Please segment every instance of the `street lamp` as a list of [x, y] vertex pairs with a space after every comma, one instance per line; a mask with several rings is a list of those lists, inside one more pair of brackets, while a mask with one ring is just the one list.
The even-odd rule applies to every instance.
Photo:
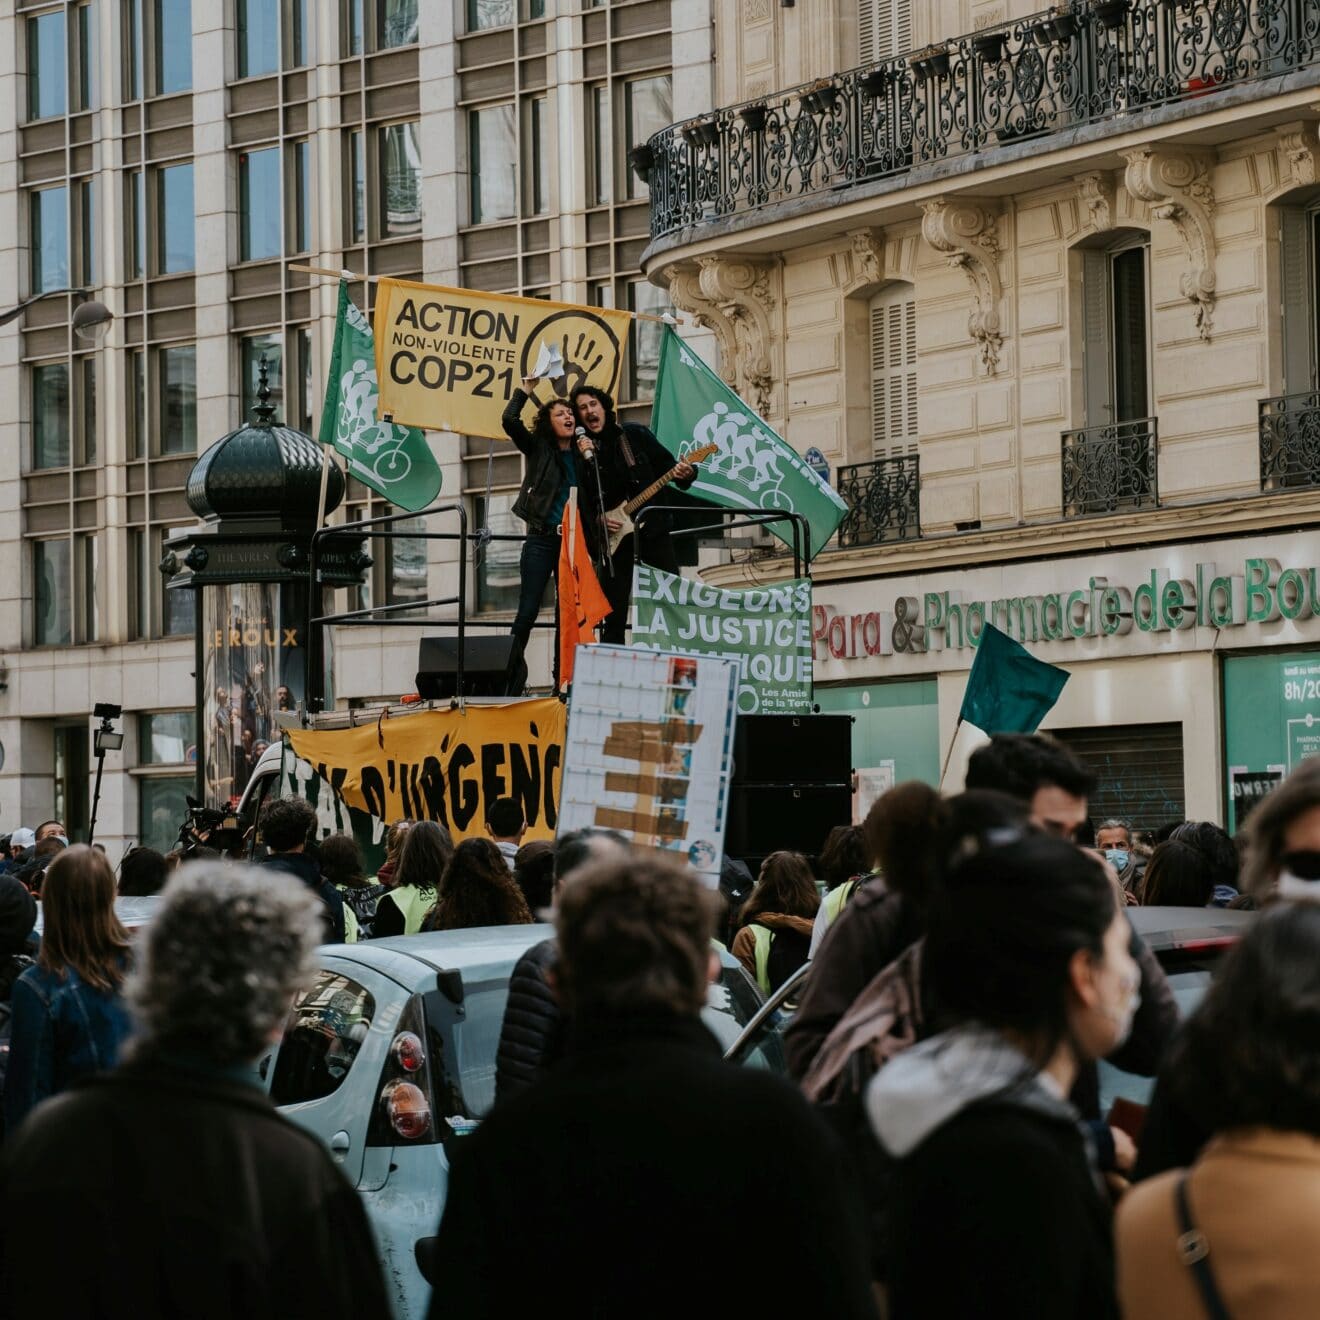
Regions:
[[99, 347], [107, 335], [113, 314], [102, 302], [90, 299], [90, 289], [68, 288], [46, 291], [31, 296], [0, 315], [0, 327], [17, 319], [27, 307], [44, 298], [69, 294], [75, 295], [81, 300], [73, 315], [72, 324], [74, 332], [82, 341]]

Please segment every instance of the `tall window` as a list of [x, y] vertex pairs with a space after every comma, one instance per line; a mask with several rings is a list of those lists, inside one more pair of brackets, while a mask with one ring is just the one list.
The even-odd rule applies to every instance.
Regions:
[[376, 0], [377, 20], [377, 48], [382, 49], [415, 44], [418, 40], [418, 0]]
[[54, 780], [52, 801], [55, 817], [68, 823], [70, 842], [85, 842], [88, 833], [83, 822], [89, 820], [89, 730], [86, 720], [75, 723], [63, 723], [55, 725], [53, 742], [54, 760]]
[[860, 59], [864, 64], [908, 53], [912, 48], [912, 0], [858, 0], [858, 24]]
[[193, 164], [189, 163], [162, 167], [156, 172], [159, 274], [169, 274], [190, 271], [195, 267]]
[[280, 32], [280, 0], [236, 0], [236, 31], [238, 54], [238, 75], [242, 78], [271, 73], [279, 67]]
[[138, 169], [124, 172], [126, 266], [129, 278], [142, 278], [146, 273], [147, 216], [144, 169]]
[[192, 82], [192, 29], [190, 0], [149, 0], [153, 19], [154, 39], [154, 93], [162, 95], [190, 90]]
[[244, 338], [241, 347], [242, 395], [242, 420], [247, 421], [257, 403], [260, 380], [260, 363], [265, 359], [269, 404], [276, 409], [275, 415], [281, 421], [287, 420], [284, 407], [283, 342], [278, 332]]
[[69, 366], [65, 361], [32, 367], [31, 372], [31, 408], [33, 445], [32, 464], [34, 469], [66, 467], [70, 461], [70, 411]]
[[74, 598], [77, 604], [77, 616], [75, 638], [79, 644], [93, 643], [99, 639], [99, 561], [98, 538], [91, 534], [81, 534], [74, 537], [75, 555], [75, 567]]
[[86, 0], [70, 10], [74, 41], [76, 102], [75, 108], [79, 110], [94, 109], [97, 103], [96, 86], [97, 40], [95, 13], [91, 0]]
[[381, 237], [411, 236], [420, 232], [422, 219], [421, 204], [421, 159], [418, 122], [414, 121], [385, 126], [379, 129], [379, 149], [381, 188]]
[[869, 310], [872, 453], [877, 457], [916, 452], [919, 437], [918, 424], [916, 318], [916, 300], [913, 285], [897, 282], [872, 298]]
[[[647, 142], [650, 137], [673, 121], [672, 104], [671, 75], [662, 75], [629, 81], [625, 85], [626, 149], [630, 152], [634, 147]], [[647, 186], [636, 175], [634, 171], [628, 170], [628, 198], [645, 197], [649, 192]]]
[[76, 430], [81, 439], [78, 461], [84, 465], [94, 465], [97, 460], [97, 361], [95, 355], [87, 354], [74, 358], [74, 372], [77, 383]]
[[28, 117], [35, 120], [61, 114], [66, 112], [68, 67], [66, 40], [66, 15], [62, 9], [30, 18], [27, 22]]
[[[659, 362], [662, 327], [657, 321], [637, 318], [633, 320], [630, 330], [629, 355], [629, 400], [634, 401], [647, 401], [654, 398]], [[630, 310], [656, 316], [673, 309], [666, 293], [644, 278], [628, 282], [628, 305]]]
[[[195, 714], [190, 711], [168, 711], [140, 715], [138, 725], [138, 769], [134, 771], [139, 793], [139, 844], [163, 851], [170, 849], [186, 809], [186, 798], [194, 786], [197, 747]], [[192, 595], [191, 590], [173, 594]]]
[[517, 214], [516, 201], [518, 161], [514, 104], [506, 104], [469, 111], [469, 137], [472, 223], [477, 224], [513, 218]]
[[348, 213], [348, 230], [351, 243], [363, 242], [367, 236], [365, 138], [361, 130], [348, 132], [346, 144], [346, 161], [348, 176], [347, 203]]
[[145, 354], [140, 348], [127, 351], [126, 360], [127, 427], [127, 455], [130, 460], [145, 456], [147, 445], [147, 422]]
[[601, 85], [591, 89], [589, 93], [591, 120], [590, 183], [592, 199], [597, 206], [612, 203], [614, 196], [613, 131], [609, 90], [607, 86]]
[[36, 191], [29, 194], [29, 208], [31, 235], [31, 286], [34, 293], [64, 289], [70, 285], [69, 253], [68, 192], [64, 186]]
[[467, 26], [469, 31], [474, 31], [510, 25], [515, 21], [515, 0], [467, 0]]
[[244, 261], [265, 259], [280, 255], [282, 249], [281, 234], [281, 171], [279, 146], [241, 153], [239, 163], [240, 259]]
[[1149, 236], [1144, 233], [1129, 231], [1107, 249], [1083, 251], [1083, 284], [1084, 334], [1082, 347], [1085, 423], [1088, 428], [1147, 418], [1151, 411], [1149, 347]]
[[309, 252], [312, 246], [310, 197], [311, 169], [310, 142], [303, 140], [292, 144], [289, 149], [291, 157], [290, 163], [292, 202], [291, 228], [290, 239], [293, 253]]
[[162, 454], [190, 453], [196, 451], [196, 346], [189, 344], [159, 349], [158, 362], [160, 437], [160, 450]]
[[1308, 393], [1320, 386], [1317, 358], [1320, 353], [1320, 209], [1282, 206], [1279, 210], [1283, 312], [1283, 393], [1288, 394]]
[[530, 142], [529, 198], [531, 205], [529, 214], [540, 215], [548, 212], [550, 204], [550, 177], [549, 170], [550, 142], [548, 118], [548, 99], [543, 95], [531, 99], [528, 105], [528, 123]]
[[70, 561], [70, 541], [66, 538], [32, 541], [32, 563], [34, 602], [33, 639], [37, 646], [71, 645], [72, 640]]
[[83, 180], [76, 185], [77, 191], [76, 223], [78, 263], [77, 279], [83, 284], [91, 285], [96, 283], [97, 269], [97, 238], [95, 198], [95, 181]]

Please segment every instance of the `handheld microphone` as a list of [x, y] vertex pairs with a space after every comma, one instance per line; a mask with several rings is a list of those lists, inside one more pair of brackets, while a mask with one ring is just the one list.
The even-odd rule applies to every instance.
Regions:
[[578, 441], [579, 452], [585, 460], [595, 462], [595, 451], [594, 444], [583, 426], [578, 426], [575, 431], [575, 435]]

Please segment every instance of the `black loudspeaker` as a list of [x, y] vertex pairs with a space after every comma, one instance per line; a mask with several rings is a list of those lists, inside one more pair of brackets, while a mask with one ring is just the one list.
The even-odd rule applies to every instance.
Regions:
[[770, 784], [850, 784], [852, 765], [851, 733], [852, 717], [845, 714], [810, 714], [801, 716], [785, 715], [761, 715], [739, 716], [735, 725], [733, 785]]
[[816, 856], [831, 828], [851, 823], [852, 799], [851, 717], [847, 715], [740, 715], [735, 726], [734, 760], [725, 843], [727, 855], [757, 862], [772, 851], [789, 850]]
[[731, 788], [725, 839], [725, 854], [742, 859], [759, 859], [774, 851], [791, 850], [814, 856], [818, 853], [830, 831], [836, 826], [850, 824], [852, 817], [852, 796], [849, 783], [830, 785], [736, 785]]
[[[475, 637], [468, 635], [464, 642], [463, 696], [498, 696], [504, 694], [513, 641], [509, 635]], [[427, 700], [451, 698], [457, 695], [458, 642], [454, 637], [430, 637], [420, 639], [416, 683], [418, 695]]]

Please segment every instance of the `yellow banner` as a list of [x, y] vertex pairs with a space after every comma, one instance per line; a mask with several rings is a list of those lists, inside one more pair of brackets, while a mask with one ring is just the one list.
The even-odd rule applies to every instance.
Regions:
[[632, 316], [627, 312], [383, 279], [378, 286], [374, 324], [380, 419], [406, 425], [504, 439], [500, 417], [515, 388], [543, 362], [558, 354], [564, 373], [539, 382], [535, 394], [539, 403], [568, 395], [578, 385], [591, 383], [617, 398], [622, 346]]
[[400, 819], [436, 820], [448, 827], [455, 841], [485, 835], [486, 812], [496, 799], [510, 796], [521, 802], [528, 828], [524, 839], [553, 839], [557, 821], [566, 719], [566, 705], [552, 698], [448, 711], [423, 711], [343, 730], [290, 730], [285, 733], [293, 749], [349, 805], [390, 823]]

